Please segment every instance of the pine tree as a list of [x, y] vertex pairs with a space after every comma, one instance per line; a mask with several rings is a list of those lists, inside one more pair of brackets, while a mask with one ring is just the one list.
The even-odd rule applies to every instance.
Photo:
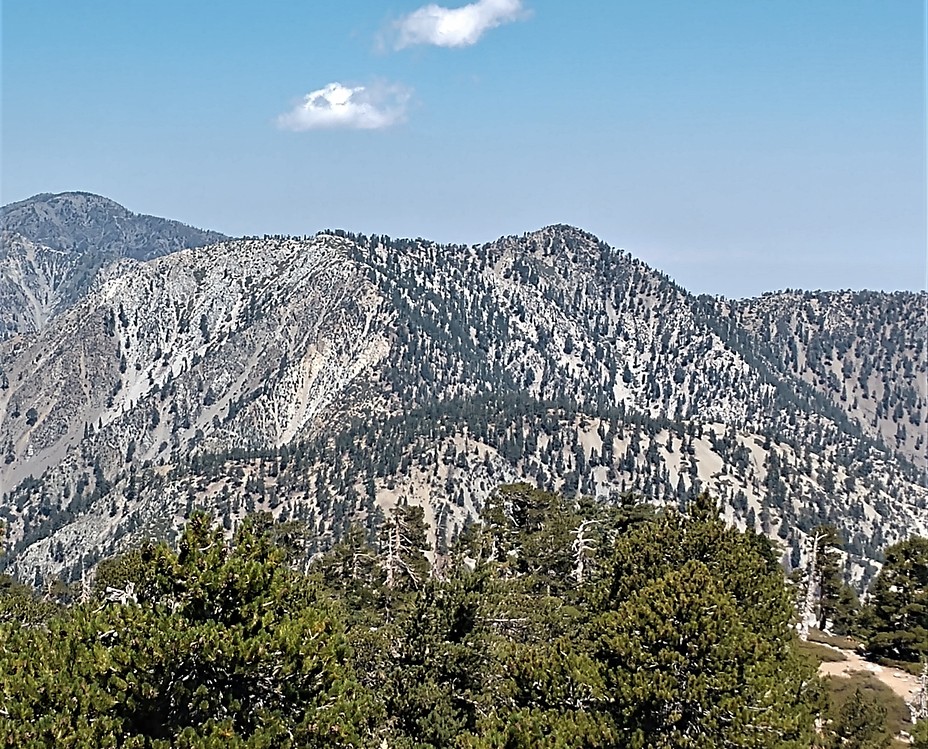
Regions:
[[286, 565], [286, 553], [246, 522], [230, 544], [202, 513], [193, 515], [176, 552], [161, 544], [141, 549], [123, 569], [114, 564], [107, 578], [109, 589], [123, 591], [123, 600], [73, 604], [67, 612], [49, 619], [44, 629], [10, 622], [0, 625], [0, 705], [0, 744], [12, 746], [132, 747], [213, 746], [220, 741], [239, 747], [290, 746], [349, 747], [370, 740], [376, 709], [353, 676], [346, 640], [338, 620], [306, 579]]
[[885, 553], [886, 560], [884, 566], [871, 587], [871, 601], [867, 615], [867, 621], [873, 632], [867, 643], [868, 650], [877, 656], [913, 661], [917, 661], [928, 654], [928, 538], [913, 537], [889, 547]]
[[834, 603], [831, 614], [831, 630], [838, 635], [857, 635], [859, 628], [859, 618], [861, 610], [861, 604], [856, 591], [849, 585], [842, 582], [837, 599]]
[[380, 562], [384, 575], [385, 586], [391, 590], [411, 590], [418, 589], [428, 577], [428, 561], [424, 554], [428, 550], [427, 531], [422, 508], [405, 505], [397, 505], [391, 512], [390, 520], [382, 527], [379, 542], [381, 551]]
[[475, 729], [480, 711], [487, 709], [488, 683], [497, 666], [494, 660], [494, 637], [487, 611], [499, 591], [492, 575], [485, 569], [472, 572], [462, 567], [446, 581], [427, 580], [415, 594], [412, 602], [387, 626], [380, 629], [376, 635], [381, 641], [380, 662], [372, 668], [369, 662], [363, 670], [365, 682], [383, 702], [391, 747], [451, 747], [457, 736]]
[[841, 572], [839, 551], [843, 545], [837, 530], [832, 524], [820, 526], [812, 531], [812, 534], [819, 537], [816, 564], [818, 592], [818, 630], [825, 631], [828, 627], [828, 623], [834, 620], [837, 613], [843, 587], [843, 578]]
[[689, 519], [668, 511], [654, 522], [642, 524], [616, 540], [608, 572], [591, 602], [601, 613], [594, 620], [594, 645], [597, 659], [605, 664], [606, 691], [618, 693], [612, 708], [630, 746], [692, 746], [809, 747], [821, 696], [814, 670], [794, 651], [792, 600], [768, 540], [750, 532], [741, 533], [723, 524], [713, 503], [703, 494], [691, 505]]
[[604, 663], [605, 689], [613, 698], [616, 721], [629, 749], [688, 746], [699, 749], [721, 746], [756, 746], [770, 727], [770, 713], [775, 706], [765, 703], [766, 678], [750, 684], [744, 676], [751, 669], [753, 640], [739, 617], [734, 602], [702, 562], [692, 561], [637, 590], [614, 609], [598, 618], [597, 659]]
[[928, 719], [925, 719], [918, 722], [911, 731], [912, 741], [911, 745], [912, 749], [928, 749]]

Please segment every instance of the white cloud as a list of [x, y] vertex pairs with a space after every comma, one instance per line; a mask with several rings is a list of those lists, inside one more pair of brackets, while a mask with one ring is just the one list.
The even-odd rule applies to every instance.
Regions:
[[380, 129], [404, 121], [406, 108], [412, 92], [403, 86], [392, 84], [350, 87], [334, 81], [323, 88], [309, 93], [291, 110], [279, 116], [276, 122], [281, 128], [298, 131], [317, 129]]
[[457, 8], [447, 8], [434, 4], [424, 6], [395, 22], [396, 37], [394, 47], [399, 49], [418, 44], [427, 44], [444, 47], [461, 47], [475, 44], [485, 32], [500, 25], [517, 20], [527, 15], [523, 7], [522, 0], [479, 0]]

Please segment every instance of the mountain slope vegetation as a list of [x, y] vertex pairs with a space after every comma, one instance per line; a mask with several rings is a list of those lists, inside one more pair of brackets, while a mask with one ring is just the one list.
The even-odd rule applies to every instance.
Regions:
[[87, 292], [101, 268], [121, 257], [147, 260], [186, 248], [206, 245], [225, 239], [221, 233], [200, 230], [175, 221], [133, 213], [111, 200], [90, 193], [71, 192], [56, 194], [43, 194], [0, 208], [0, 339], [42, 330], [50, 319], [76, 302]]
[[320, 552], [340, 540], [355, 522], [372, 536], [397, 504], [421, 506], [435, 545], [448, 546], [475, 520], [497, 484], [525, 480], [542, 489], [605, 499], [631, 491], [655, 503], [683, 506], [706, 488], [719, 497], [729, 522], [770, 536], [785, 566], [799, 565], [808, 552], [807, 533], [827, 522], [841, 534], [845, 572], [862, 585], [875, 574], [885, 545], [928, 530], [922, 423], [926, 400], [925, 294], [787, 292], [739, 302], [692, 295], [640, 261], [576, 228], [560, 225], [482, 245], [464, 246], [327, 231], [312, 237], [244, 237], [143, 261], [124, 256], [101, 269], [86, 294], [34, 331], [0, 344], [0, 512], [9, 528], [7, 566], [24, 580], [76, 576], [97, 561], [146, 537], [176, 538], [193, 507], [212, 509], [231, 532], [252, 509], [310, 523]]

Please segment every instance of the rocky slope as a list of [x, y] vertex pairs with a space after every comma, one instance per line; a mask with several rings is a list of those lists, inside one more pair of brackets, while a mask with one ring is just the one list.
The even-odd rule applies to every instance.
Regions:
[[730, 312], [742, 328], [752, 333], [772, 353], [771, 362], [780, 377], [799, 377], [858, 423], [865, 434], [885, 442], [921, 466], [926, 467], [928, 426], [928, 378], [925, 371], [928, 322], [928, 298], [927, 294], [863, 292], [790, 292], [775, 293], [730, 305]]
[[111, 200], [87, 193], [72, 192], [57, 194], [44, 194], [3, 207], [0, 211], [0, 340], [19, 334], [41, 330], [51, 318], [77, 301], [89, 288], [98, 270], [114, 260], [124, 257], [147, 260], [186, 248], [206, 245], [225, 239], [220, 233], [196, 229], [175, 221], [132, 213]]
[[[0, 485], [14, 571], [23, 576], [78, 575], [82, 567], [145, 534], [169, 535], [192, 505], [210, 506], [231, 528], [244, 513], [257, 508], [311, 522], [322, 546], [358, 521], [373, 535], [385, 510], [398, 501], [424, 504], [439, 547], [470, 521], [497, 483], [525, 478], [542, 486], [609, 497], [633, 490], [651, 500], [684, 504], [702, 487], [720, 496], [730, 519], [781, 539], [785, 563], [799, 561], [805, 532], [820, 522], [834, 522], [845, 532], [854, 574], [867, 576], [884, 543], [928, 528], [921, 424], [925, 407], [925, 294], [887, 294], [776, 295], [740, 302], [692, 296], [636, 259], [573, 227], [556, 226], [480, 246], [441, 246], [430, 242], [326, 233], [310, 238], [241, 239], [143, 261], [125, 258], [105, 268], [82, 299], [41, 328], [0, 345]], [[870, 416], [861, 400], [881, 405]]]

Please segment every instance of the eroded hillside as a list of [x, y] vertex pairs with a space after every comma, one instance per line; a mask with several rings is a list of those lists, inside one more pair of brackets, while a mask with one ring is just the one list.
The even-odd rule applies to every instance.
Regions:
[[[0, 445], [4, 458], [2, 486], [13, 568], [25, 575], [76, 574], [80, 567], [145, 533], [170, 534], [193, 505], [210, 505], [230, 527], [255, 506], [312, 522], [320, 546], [338, 537], [350, 521], [374, 527], [390, 505], [406, 501], [424, 506], [442, 544], [474, 518], [487, 495], [500, 482], [526, 478], [543, 487], [608, 497], [632, 490], [654, 501], [682, 504], [706, 487], [723, 499], [729, 519], [780, 538], [785, 562], [800, 560], [805, 532], [821, 522], [834, 522], [845, 534], [854, 574], [869, 575], [882, 544], [926, 529], [926, 496], [919, 426], [924, 415], [925, 329], [915, 323], [925, 295], [897, 294], [777, 296], [735, 303], [691, 295], [636, 259], [573, 227], [555, 226], [484, 245], [456, 246], [331, 232], [308, 238], [280, 237], [229, 241], [144, 262], [124, 258], [104, 268], [84, 297], [36, 333], [9, 341], [0, 350]], [[888, 434], [903, 421], [912, 427], [895, 442]], [[873, 417], [860, 402], [874, 401]]]

